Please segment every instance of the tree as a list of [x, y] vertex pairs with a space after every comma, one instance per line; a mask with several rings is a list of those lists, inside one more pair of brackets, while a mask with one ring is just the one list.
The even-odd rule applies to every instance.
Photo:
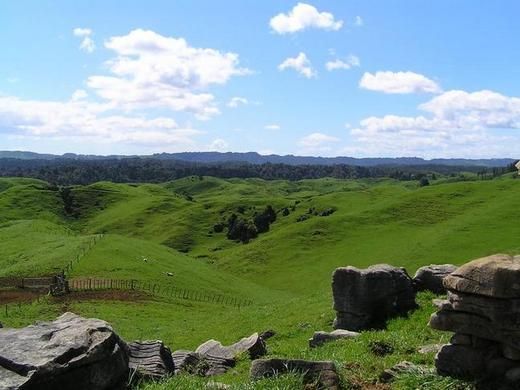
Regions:
[[428, 186], [430, 184], [428, 178], [425, 176], [424, 176], [420, 179], [419, 184], [420, 187]]

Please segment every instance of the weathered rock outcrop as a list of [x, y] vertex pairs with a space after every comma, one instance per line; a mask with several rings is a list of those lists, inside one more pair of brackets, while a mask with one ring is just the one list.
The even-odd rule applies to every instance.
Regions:
[[473, 261], [462, 266], [444, 279], [444, 285], [448, 291], [448, 299], [441, 304], [438, 312], [432, 315], [429, 325], [435, 329], [456, 332], [449, 344], [444, 346], [436, 356], [436, 366], [439, 373], [461, 378], [483, 380], [496, 377], [501, 383], [515, 377], [513, 370], [520, 370], [520, 256], [495, 255]]
[[256, 332], [254, 334], [239, 341], [229, 346], [223, 346], [219, 341], [213, 340], [209, 340], [198, 347], [195, 352], [196, 352], [202, 355], [209, 355], [226, 359], [235, 359], [238, 355], [247, 352], [252, 360], [267, 354], [266, 346], [264, 340]]
[[422, 267], [418, 269], [413, 279], [414, 285], [417, 291], [431, 291], [436, 294], [446, 294], [446, 289], [443, 284], [443, 279], [448, 275], [455, 271], [457, 267], [448, 263], [443, 265], [431, 265]]
[[318, 331], [314, 333], [312, 338], [309, 339], [309, 347], [314, 348], [322, 345], [328, 342], [334, 341], [342, 339], [346, 339], [358, 337], [361, 333], [346, 330], [342, 329], [337, 329], [331, 332]]
[[418, 374], [422, 375], [429, 374], [433, 373], [433, 369], [425, 366], [419, 365], [406, 361], [401, 361], [403, 362], [398, 363], [392, 367], [385, 370], [380, 374], [379, 380], [384, 383], [389, 383], [395, 380], [399, 375], [408, 374]]
[[334, 363], [330, 361], [311, 361], [299, 360], [277, 359], [259, 359], [253, 361], [250, 372], [250, 376], [254, 380], [286, 373], [290, 372], [294, 372], [302, 374], [304, 383], [307, 384], [311, 383], [316, 384], [316, 388], [331, 390], [340, 390], [340, 381]]
[[212, 376], [222, 374], [228, 371], [228, 369], [235, 366], [235, 360], [214, 356], [208, 354], [204, 355], [196, 352], [183, 350], [180, 350], [173, 352], [172, 356], [175, 367], [175, 374], [182, 372], [202, 376]]
[[116, 389], [125, 386], [128, 373], [128, 348], [107, 323], [97, 319], [86, 319], [71, 313], [66, 313], [51, 322], [42, 322], [20, 329], [0, 328], [0, 382], [3, 389], [36, 389], [40, 390], [63, 389], [88, 390], [97, 389]]
[[172, 354], [176, 373], [182, 371], [203, 376], [210, 376], [224, 373], [230, 368], [234, 366], [238, 356], [247, 352], [252, 360], [264, 355], [267, 352], [264, 340], [256, 333], [254, 334], [239, 341], [229, 346], [223, 346], [219, 341], [213, 340], [209, 340], [198, 347], [195, 352], [182, 350], [176, 351]]
[[416, 307], [415, 298], [415, 292], [412, 281], [405, 269], [383, 264], [372, 266], [366, 269], [359, 269], [350, 266], [336, 269], [333, 275], [332, 285], [334, 301], [334, 308], [337, 314], [334, 324], [335, 329], [360, 330], [370, 328], [383, 328], [388, 318], [405, 314]]
[[169, 375], [173, 375], [174, 371], [174, 364], [170, 349], [164, 345], [162, 341], [156, 340], [158, 341], [137, 341], [128, 344], [129, 350], [129, 367], [132, 374], [135, 372], [136, 376], [140, 378], [159, 379]]

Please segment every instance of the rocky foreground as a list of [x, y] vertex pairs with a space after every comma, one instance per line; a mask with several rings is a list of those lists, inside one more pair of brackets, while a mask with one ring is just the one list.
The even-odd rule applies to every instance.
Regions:
[[[309, 348], [316, 348], [328, 342], [358, 337], [361, 330], [384, 327], [388, 318], [405, 314], [416, 307], [415, 298], [416, 291], [429, 290], [438, 293], [447, 293], [447, 299], [439, 302], [439, 311], [430, 318], [430, 326], [439, 330], [455, 332], [450, 343], [442, 346], [426, 346], [438, 351], [435, 360], [436, 371], [440, 374], [474, 381], [483, 389], [515, 390], [520, 388], [520, 256], [496, 255], [473, 261], [458, 268], [451, 265], [421, 267], [412, 279], [404, 269], [381, 264], [363, 270], [352, 267], [338, 268], [333, 275], [332, 288], [336, 313], [335, 330], [331, 332], [317, 331], [309, 340]], [[235, 365], [237, 357], [247, 355], [251, 360], [251, 380], [289, 372], [301, 373], [304, 383], [313, 383], [322, 389], [340, 390], [340, 380], [334, 363], [330, 361], [309, 361], [290, 359], [261, 359], [267, 352], [266, 340], [276, 334], [272, 330], [246, 337], [227, 347], [215, 340], [208, 340], [193, 351], [178, 350], [173, 352], [160, 341], [136, 341], [128, 343], [122, 340], [105, 321], [80, 317], [72, 313], [65, 313], [54, 321], [42, 322], [20, 329], [0, 329], [0, 389], [56, 389], [97, 390], [125, 388], [136, 379], [159, 379], [182, 373], [203, 376], [210, 376], [224, 373]], [[400, 373], [409, 371], [431, 373], [428, 367], [417, 367], [407, 362], [402, 362], [383, 373], [380, 380], [387, 383]]]

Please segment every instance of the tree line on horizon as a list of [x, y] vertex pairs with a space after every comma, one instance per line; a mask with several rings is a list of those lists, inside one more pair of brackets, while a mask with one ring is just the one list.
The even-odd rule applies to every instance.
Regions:
[[93, 161], [64, 159], [46, 160], [25, 160], [6, 158], [0, 160], [0, 177], [26, 177], [40, 179], [56, 185], [86, 185], [100, 181], [123, 182], [139, 182], [154, 183], [165, 182], [190, 176], [211, 176], [221, 178], [259, 178], [267, 180], [290, 180], [315, 179], [327, 177], [342, 179], [377, 178], [387, 177], [403, 181], [420, 180], [425, 177], [435, 179], [437, 175], [456, 176], [464, 172], [470, 172], [482, 179], [496, 177], [508, 172], [516, 172], [515, 163], [499, 168], [490, 168], [474, 166], [423, 165], [417, 166], [404, 166], [384, 165], [367, 167], [341, 164], [333, 165], [296, 165], [265, 163], [261, 164], [254, 164], [238, 162], [214, 163], [199, 163], [174, 160], [163, 160], [144, 158], [110, 159]]

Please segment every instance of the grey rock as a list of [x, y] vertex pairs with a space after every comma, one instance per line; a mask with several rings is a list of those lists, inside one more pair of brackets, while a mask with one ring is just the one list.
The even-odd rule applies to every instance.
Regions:
[[128, 344], [129, 350], [129, 366], [131, 373], [135, 373], [135, 378], [142, 378], [159, 379], [169, 375], [173, 375], [174, 371], [174, 364], [171, 352], [168, 347], [164, 346], [162, 341], [156, 340], [158, 341], [137, 341]]
[[40, 390], [63, 389], [88, 390], [116, 389], [125, 385], [128, 373], [128, 348], [107, 323], [97, 319], [86, 319], [72, 313], [65, 313], [52, 322], [40, 322], [34, 325], [19, 329], [0, 329], [0, 381], [3, 389], [36, 389]]
[[486, 362], [486, 372], [489, 376], [494, 377], [503, 377], [507, 371], [514, 367], [518, 367], [518, 362], [513, 361], [502, 357], [495, 357]]
[[235, 360], [210, 355], [210, 354], [203, 355], [199, 353], [191, 351], [180, 350], [173, 352], [172, 357], [175, 367], [175, 375], [181, 372], [185, 372], [201, 376], [211, 376], [223, 374], [235, 365]]
[[334, 363], [330, 361], [310, 361], [300, 360], [278, 359], [259, 359], [253, 361], [250, 372], [251, 378], [255, 380], [280, 374], [291, 372], [299, 373], [303, 375], [304, 384], [317, 383], [317, 388], [331, 390], [340, 390], [340, 381]]
[[491, 353], [485, 349], [481, 350], [469, 346], [459, 345], [453, 345], [449, 344], [444, 346], [438, 353], [435, 358], [435, 365], [438, 373], [440, 374], [462, 379], [468, 379], [470, 380], [483, 378], [486, 374], [486, 366]]
[[501, 347], [502, 353], [503, 356], [508, 359], [516, 361], [520, 361], [520, 350], [509, 345], [505, 344], [504, 343]]
[[438, 353], [439, 351], [443, 346], [443, 344], [431, 344], [429, 345], [425, 345], [418, 348], [418, 353], [423, 354]]
[[275, 336], [276, 334], [276, 332], [274, 330], [270, 329], [263, 332], [259, 335], [264, 341]]
[[517, 383], [520, 382], [520, 367], [516, 367], [510, 369], [506, 372], [505, 377], [508, 381]]
[[443, 265], [431, 265], [422, 267], [418, 269], [413, 279], [414, 285], [417, 291], [430, 291], [436, 294], [442, 294], [446, 293], [446, 289], [443, 284], [443, 279], [448, 275], [455, 271], [458, 268], [454, 265], [450, 264], [445, 264]]
[[444, 285], [447, 289], [464, 293], [481, 295], [496, 298], [520, 298], [520, 256], [512, 257], [514, 256], [503, 254], [497, 254], [472, 261], [460, 267], [444, 279]]
[[470, 346], [473, 344], [472, 340], [472, 336], [468, 334], [456, 333], [450, 338], [450, 343], [456, 345], [466, 345]]
[[358, 337], [361, 333], [346, 330], [342, 329], [337, 329], [331, 332], [318, 331], [314, 333], [313, 337], [308, 340], [310, 348], [314, 348], [323, 345], [324, 343], [342, 339], [346, 339]]
[[378, 379], [383, 383], [389, 383], [396, 379], [400, 375], [408, 373], [414, 373], [424, 375], [429, 373], [433, 373], [433, 369], [425, 366], [417, 365], [413, 363], [407, 361], [403, 361], [390, 368], [383, 371]]
[[255, 359], [266, 354], [267, 352], [264, 340], [256, 332], [252, 335], [242, 339], [236, 343], [229, 346], [224, 346], [219, 342], [215, 340], [209, 340], [198, 347], [195, 352], [204, 355], [210, 355], [214, 357], [219, 357], [225, 359], [234, 359], [239, 355], [246, 352], [248, 353], [251, 359]]
[[371, 328], [379, 328], [384, 327], [387, 320], [392, 317], [405, 314], [412, 309], [416, 308], [415, 293], [412, 280], [403, 268], [398, 268], [384, 264], [372, 266], [366, 269], [358, 269], [350, 266], [336, 269], [333, 275], [332, 287], [336, 317], [334, 324], [334, 328], [354, 330], [354, 331]]

